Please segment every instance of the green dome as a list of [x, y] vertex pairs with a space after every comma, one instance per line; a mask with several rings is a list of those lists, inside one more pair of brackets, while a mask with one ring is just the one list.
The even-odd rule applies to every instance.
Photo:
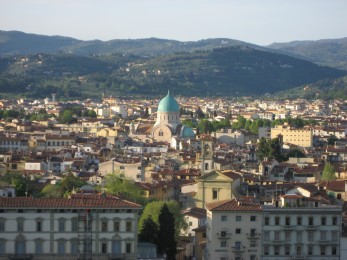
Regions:
[[179, 112], [179, 105], [175, 98], [171, 96], [169, 92], [168, 92], [167, 96], [162, 99], [159, 103], [158, 108], [158, 112]]
[[185, 125], [184, 124], [181, 131], [182, 131], [181, 137], [182, 136], [184, 138], [194, 138], [195, 136], [193, 129]]

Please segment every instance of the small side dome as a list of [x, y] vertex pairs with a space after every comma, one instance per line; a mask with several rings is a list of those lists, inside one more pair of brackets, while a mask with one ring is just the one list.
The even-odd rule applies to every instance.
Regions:
[[185, 125], [184, 124], [181, 130], [181, 137], [184, 138], [195, 138], [195, 135], [193, 129]]
[[162, 99], [159, 103], [158, 108], [158, 112], [179, 112], [179, 105], [175, 98], [171, 96], [169, 92], [168, 92], [167, 96]]

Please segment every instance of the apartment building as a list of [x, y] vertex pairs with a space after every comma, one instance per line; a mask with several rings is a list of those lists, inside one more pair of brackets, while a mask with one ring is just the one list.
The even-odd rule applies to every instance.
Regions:
[[322, 204], [326, 201], [316, 196], [311, 198], [295, 194], [282, 196], [268, 205], [262, 205], [251, 197], [241, 197], [237, 199], [210, 203], [206, 205], [207, 212], [206, 231], [206, 246], [203, 254], [205, 259], [238, 260], [246, 259], [257, 260], [280, 260], [284, 259], [321, 260], [340, 260], [340, 239], [342, 230], [341, 206]]
[[319, 259], [321, 260], [325, 259], [334, 260], [340, 259], [341, 218], [342, 209], [338, 206], [321, 204], [321, 201], [299, 195], [285, 195], [272, 205], [266, 205], [262, 206], [262, 227], [263, 241], [262, 260], [279, 259]]
[[312, 147], [313, 143], [313, 136], [312, 129], [305, 129], [303, 128], [299, 129], [293, 128], [288, 125], [278, 125], [273, 128], [271, 128], [271, 140], [280, 136], [283, 143], [288, 143], [303, 147]]
[[226, 260], [230, 259], [239, 260], [246, 259], [257, 260], [262, 255], [261, 248], [261, 224], [262, 216], [260, 204], [254, 201], [254, 198], [250, 197], [245, 197], [237, 199], [229, 200], [225, 201], [213, 202], [206, 205], [207, 212], [206, 231], [206, 246], [204, 254], [204, 259], [215, 259]]
[[34, 198], [28, 197], [0, 198], [0, 259], [62, 259], [66, 260], [73, 259], [137, 259], [137, 233], [138, 213], [141, 208], [140, 205], [105, 194], [86, 194], [77, 194], [68, 199], [62, 198]]

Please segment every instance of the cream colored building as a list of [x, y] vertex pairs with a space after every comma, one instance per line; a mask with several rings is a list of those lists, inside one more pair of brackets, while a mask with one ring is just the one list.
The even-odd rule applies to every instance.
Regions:
[[197, 179], [198, 183], [198, 188], [197, 193], [195, 197], [195, 206], [200, 208], [204, 208], [207, 203], [215, 202], [224, 200], [228, 200], [234, 198], [233, 194], [237, 189], [240, 185], [241, 176], [231, 171], [219, 171], [215, 170], [202, 176]]
[[224, 260], [233, 259], [237, 260], [246, 259], [252, 259], [250, 260], [260, 259], [261, 251], [261, 221], [262, 217], [261, 212], [261, 207], [259, 203], [252, 201], [255, 199], [251, 197], [245, 197], [237, 199], [229, 200], [210, 203], [206, 205], [207, 212], [206, 235], [207, 243], [204, 254], [204, 259], [217, 259]]
[[38, 259], [42, 260], [53, 259], [106, 259], [137, 259], [137, 234], [138, 212], [142, 209], [140, 205], [103, 194], [77, 194], [72, 198], [68, 199], [62, 198], [34, 198], [28, 197], [0, 198], [0, 259]]
[[298, 129], [293, 128], [287, 125], [278, 125], [273, 128], [271, 128], [271, 139], [277, 138], [277, 137], [281, 136], [283, 143], [288, 143], [303, 147], [312, 147], [313, 143], [313, 136], [312, 129], [308, 129], [304, 128]]
[[305, 259], [336, 260], [340, 259], [340, 242], [342, 222], [341, 218], [342, 208], [334, 205], [325, 205], [321, 201], [311, 198], [307, 198], [300, 195], [283, 195], [281, 200], [271, 205], [263, 205], [262, 208], [263, 217], [262, 222], [262, 240], [263, 246], [261, 259], [265, 260], [280, 259]]

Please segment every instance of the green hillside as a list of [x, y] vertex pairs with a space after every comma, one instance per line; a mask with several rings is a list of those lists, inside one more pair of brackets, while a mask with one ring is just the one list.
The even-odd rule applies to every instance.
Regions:
[[282, 52], [292, 56], [296, 56], [313, 62], [321, 65], [333, 67], [341, 69], [347, 70], [347, 38], [340, 39], [330, 39], [314, 41], [297, 41], [286, 43], [275, 43], [266, 47], [273, 49], [282, 51]]
[[134, 95], [157, 96], [166, 93], [169, 88], [173, 93], [188, 96], [227, 96], [258, 95], [280, 91], [328, 78], [335, 78], [345, 76], [346, 72], [330, 68], [318, 66], [309, 62], [283, 55], [242, 46], [190, 52], [183, 52], [150, 57], [140, 57], [128, 54], [81, 56], [61, 53], [53, 54], [17, 55], [0, 59], [0, 89], [2, 97], [24, 95], [30, 97], [44, 97], [56, 92], [60, 97], [72, 98], [76, 97], [100, 97], [102, 93], [117, 95]]

